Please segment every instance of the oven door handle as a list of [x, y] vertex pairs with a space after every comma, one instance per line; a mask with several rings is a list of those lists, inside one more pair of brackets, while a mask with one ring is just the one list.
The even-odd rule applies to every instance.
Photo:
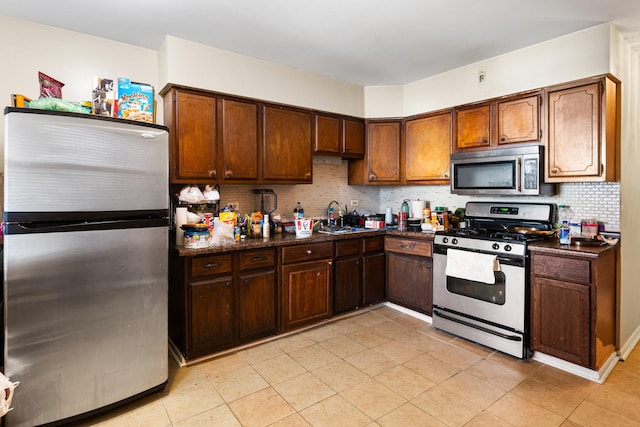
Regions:
[[433, 309], [433, 315], [438, 316], [444, 319], [461, 324], [465, 326], [473, 328], [481, 331], [487, 333], [495, 335], [501, 338], [513, 341], [522, 341], [522, 337], [515, 335], [508, 335], [474, 324], [446, 315], [436, 309]]

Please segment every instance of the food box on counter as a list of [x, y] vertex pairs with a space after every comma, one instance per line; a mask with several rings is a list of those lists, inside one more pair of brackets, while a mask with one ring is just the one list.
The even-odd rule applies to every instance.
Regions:
[[134, 82], [127, 78], [117, 78], [117, 101], [115, 106], [116, 112], [115, 117], [151, 123], [155, 123], [154, 96], [154, 90], [153, 86], [147, 84]]
[[375, 220], [366, 220], [365, 223], [365, 228], [377, 229], [381, 229], [385, 227], [385, 221]]

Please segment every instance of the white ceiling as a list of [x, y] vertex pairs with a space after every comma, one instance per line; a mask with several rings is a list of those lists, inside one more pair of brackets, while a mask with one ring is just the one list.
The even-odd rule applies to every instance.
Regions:
[[0, 3], [1, 14], [153, 49], [158, 49], [165, 37], [169, 35], [366, 86], [403, 84], [603, 23], [612, 22], [624, 33], [640, 32], [640, 0], [386, 0], [139, 0], [135, 2], [120, 0], [97, 1], [85, 0], [32, 0], [6, 1]]

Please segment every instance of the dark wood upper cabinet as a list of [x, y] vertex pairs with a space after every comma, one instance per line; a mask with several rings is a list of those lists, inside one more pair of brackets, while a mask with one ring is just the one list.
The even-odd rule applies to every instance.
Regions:
[[455, 140], [453, 151], [477, 150], [499, 148], [503, 145], [521, 143], [539, 144], [542, 138], [541, 125], [541, 96], [539, 92], [504, 97], [484, 102], [480, 104], [456, 107], [455, 112]]
[[445, 184], [449, 182], [451, 139], [452, 141], [451, 116], [451, 111], [412, 119], [406, 119], [405, 124], [404, 153], [404, 171], [405, 183], [412, 183]]
[[312, 152], [311, 135], [312, 115], [310, 111], [300, 110], [276, 106], [266, 105], [263, 108], [263, 180], [271, 182], [287, 182], [312, 183]]
[[257, 103], [226, 99], [220, 99], [221, 130], [222, 168], [221, 181], [250, 180], [255, 181], [259, 179], [259, 158], [258, 107]]
[[540, 95], [536, 95], [508, 101], [502, 101], [497, 103], [497, 124], [498, 128], [497, 141], [498, 145], [516, 143], [537, 141], [541, 138], [540, 125]]
[[314, 154], [337, 156], [345, 158], [363, 158], [365, 149], [364, 120], [346, 118], [341, 116], [318, 113], [314, 113]]
[[548, 92], [548, 140], [545, 154], [547, 167], [545, 178], [546, 182], [588, 181], [615, 181], [619, 175], [618, 169], [620, 122], [618, 111], [620, 107], [620, 84], [607, 76], [567, 85], [551, 88]]
[[217, 126], [217, 101], [215, 97], [179, 90], [173, 88], [164, 97], [165, 121], [171, 130], [171, 181], [177, 183], [202, 182], [215, 182], [218, 177]]
[[364, 160], [355, 160], [349, 162], [348, 184], [353, 185], [362, 185], [366, 184], [381, 185], [400, 184], [402, 179], [401, 166], [401, 136], [402, 122], [398, 120], [385, 120], [383, 121], [367, 121], [365, 134], [366, 144], [366, 152]]
[[456, 148], [461, 149], [483, 147], [489, 147], [491, 143], [491, 109], [490, 105], [484, 105], [473, 108], [460, 109], [456, 111], [456, 125], [457, 131]]
[[320, 114], [314, 114], [315, 128], [315, 139], [314, 152], [318, 154], [341, 154], [342, 149], [341, 126], [341, 121], [338, 117]]

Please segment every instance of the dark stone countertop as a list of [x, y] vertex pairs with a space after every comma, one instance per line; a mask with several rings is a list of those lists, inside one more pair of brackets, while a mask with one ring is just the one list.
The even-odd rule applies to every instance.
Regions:
[[377, 236], [394, 236], [428, 240], [433, 241], [434, 232], [422, 232], [400, 231], [393, 229], [372, 230], [339, 234], [314, 233], [309, 237], [301, 238], [297, 238], [295, 233], [286, 233], [276, 234], [267, 238], [246, 238], [239, 242], [232, 242], [214, 245], [204, 248], [185, 248], [182, 246], [173, 245], [173, 249], [177, 251], [179, 256], [194, 256], [208, 254], [215, 254], [235, 251], [284, 246], [332, 241]]
[[606, 244], [602, 246], [588, 246], [571, 244], [569, 245], [559, 243], [558, 239], [548, 239], [531, 243], [528, 246], [529, 250], [533, 252], [546, 253], [562, 255], [576, 255], [594, 258], [601, 256], [607, 252], [613, 250], [617, 250], [619, 247], [619, 243], [613, 244], [615, 245]]

